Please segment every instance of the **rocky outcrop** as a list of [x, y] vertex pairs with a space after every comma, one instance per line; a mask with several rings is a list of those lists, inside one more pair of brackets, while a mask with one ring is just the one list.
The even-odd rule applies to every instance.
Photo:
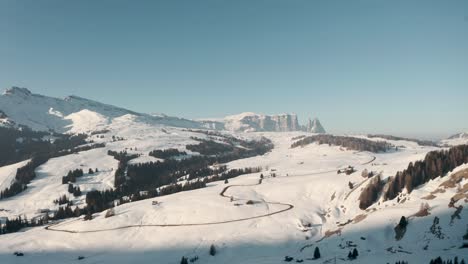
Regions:
[[282, 132], [302, 130], [298, 122], [297, 115], [293, 114], [269, 115], [264, 115], [252, 113], [242, 113], [242, 114], [231, 116], [226, 117], [224, 120], [224, 125], [226, 130], [247, 132], [262, 131]]
[[309, 118], [309, 120], [307, 128], [307, 132], [323, 134], [324, 133], [326, 133], [325, 129], [323, 127], [320, 122], [316, 117], [312, 122]]
[[296, 114], [265, 115], [248, 112], [237, 115], [229, 116], [221, 120], [201, 121], [206, 128], [215, 129], [219, 130], [223, 129], [231, 131], [246, 132], [259, 132], [263, 131], [268, 132], [279, 132], [300, 131], [304, 131], [316, 133], [325, 133], [325, 131], [320, 123], [318, 119], [310, 120], [307, 126], [302, 126], [300, 125]]

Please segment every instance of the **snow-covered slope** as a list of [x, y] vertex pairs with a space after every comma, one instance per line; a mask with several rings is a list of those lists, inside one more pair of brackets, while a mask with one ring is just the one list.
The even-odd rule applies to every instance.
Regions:
[[[92, 221], [83, 221], [83, 217], [54, 222], [47, 226], [24, 229], [20, 232], [0, 235], [0, 263], [110, 263], [150, 263], [179, 264], [182, 256], [199, 259], [193, 263], [259, 264], [284, 263], [285, 256], [311, 263], [349, 263], [348, 252], [357, 247], [359, 256], [355, 263], [392, 263], [403, 260], [413, 263], [429, 263], [430, 259], [438, 257], [466, 256], [466, 249], [460, 249], [467, 226], [468, 213], [465, 207], [468, 200], [468, 164], [462, 165], [444, 177], [437, 178], [415, 189], [411, 194], [403, 193], [400, 199], [377, 202], [366, 210], [359, 209], [359, 193], [371, 181], [360, 174], [364, 170], [381, 173], [384, 180], [407, 167], [410, 162], [423, 159], [428, 152], [440, 148], [419, 145], [415, 142], [403, 140], [389, 140], [358, 135], [353, 137], [387, 141], [399, 148], [386, 153], [375, 153], [351, 151], [336, 146], [312, 144], [302, 147], [290, 148], [294, 141], [313, 132], [322, 132], [318, 121], [309, 124], [308, 132], [290, 131], [303, 129], [297, 122], [297, 117], [290, 115], [271, 117], [249, 113], [229, 117], [210, 123], [198, 122], [170, 117], [160, 114], [146, 115], [73, 96], [64, 100], [31, 94], [27, 89], [11, 88], [0, 97], [0, 121], [9, 126], [13, 121], [40, 130], [52, 129], [74, 133], [88, 132], [95, 143], [106, 143], [103, 147], [51, 159], [36, 169], [36, 176], [24, 191], [10, 198], [0, 200], [0, 222], [20, 216], [30, 219], [41, 215], [44, 209], [58, 209], [53, 201], [63, 195], [68, 195], [75, 206], [84, 206], [86, 193], [92, 190], [102, 190], [114, 188], [114, 174], [119, 164], [107, 151], [125, 151], [140, 156], [129, 163], [142, 163], [161, 160], [148, 155], [151, 150], [174, 148], [192, 155], [198, 154], [187, 150], [186, 145], [198, 143], [194, 138], [211, 139], [218, 137], [185, 129], [211, 124], [211, 129], [227, 129], [221, 134], [246, 139], [269, 138], [274, 144], [274, 149], [265, 155], [232, 161], [226, 164], [228, 168], [263, 167], [263, 172], [244, 175], [229, 180], [209, 183], [206, 188], [126, 204], [115, 207], [115, 216], [106, 219], [105, 212], [95, 214]], [[69, 170], [82, 169], [86, 172], [90, 168], [97, 171], [78, 178], [75, 184], [84, 194], [77, 197], [71, 196], [62, 180]], [[25, 161], [0, 168], [0, 188], [7, 188], [14, 179], [16, 170], [28, 162]], [[409, 226], [402, 240], [396, 240], [394, 229], [402, 216], [409, 217]], [[454, 195], [462, 197], [454, 206], [463, 206], [456, 215], [458, 209], [447, 206]], [[351, 165], [358, 171], [350, 175], [336, 172]], [[315, 247], [319, 247], [323, 257], [319, 260], [311, 261]], [[417, 214], [424, 203], [428, 204], [428, 215]], [[209, 256], [210, 245], [216, 245], [217, 256]], [[12, 252], [24, 252], [26, 256], [16, 257]], [[459, 144], [463, 136], [450, 139]], [[440, 219], [438, 224], [433, 224], [436, 216]], [[264, 132], [281, 130], [285, 133]]]
[[45, 131], [52, 130], [59, 132], [85, 132], [93, 130], [105, 129], [108, 124], [115, 118], [126, 115], [132, 115], [136, 117], [138, 121], [156, 124], [163, 124], [171, 126], [193, 128], [197, 128], [202, 127], [200, 123], [190, 120], [166, 116], [155, 116], [138, 113], [125, 109], [105, 104], [91, 100], [75, 96], [70, 96], [64, 99], [59, 99], [31, 93], [28, 89], [24, 88], [13, 87], [6, 90], [0, 97], [0, 110], [8, 117], [4, 118], [0, 117], [0, 123], [13, 122], [17, 124], [25, 125], [35, 130], [41, 130]]
[[2, 167], [0, 167], [0, 191], [10, 187], [13, 182], [14, 182], [16, 174], [17, 169], [26, 165], [29, 161], [30, 160], [26, 160], [18, 163]]
[[[464, 249], [458, 249], [466, 230], [468, 215], [466, 209], [461, 210], [460, 219], [450, 219], [455, 209], [447, 207], [449, 199], [459, 191], [459, 187], [448, 188], [441, 192], [435, 190], [450, 176], [435, 179], [414, 191], [403, 202], [389, 201], [375, 205], [368, 210], [359, 210], [358, 199], [361, 188], [369, 181], [361, 176], [361, 170], [366, 169], [383, 173], [383, 179], [405, 168], [409, 162], [422, 159], [427, 152], [438, 148], [420, 146], [413, 142], [402, 141], [392, 142], [404, 147], [397, 151], [379, 154], [350, 151], [335, 146], [311, 144], [301, 148], [289, 148], [294, 138], [308, 134], [304, 132], [282, 133], [247, 133], [240, 136], [250, 138], [269, 137], [275, 145], [273, 151], [262, 156], [233, 161], [227, 164], [229, 168], [262, 166], [264, 179], [259, 185], [260, 173], [245, 175], [223, 182], [210, 183], [207, 188], [135, 202], [116, 207], [114, 217], [105, 218], [104, 213], [96, 214], [91, 221], [75, 218], [54, 224], [47, 229], [40, 227], [0, 236], [0, 263], [57, 263], [76, 262], [79, 255], [85, 257], [82, 263], [150, 263], [179, 264], [182, 256], [199, 258], [196, 263], [225, 263], [230, 264], [253, 263], [283, 263], [286, 255], [312, 263], [347, 263], [347, 253], [356, 246], [360, 256], [354, 263], [392, 263], [403, 260], [413, 263], [428, 263], [431, 258], [465, 256]], [[33, 181], [27, 191], [0, 203], [0, 217], [22, 214], [33, 217], [40, 208], [52, 206], [52, 200], [66, 192], [66, 186], [60, 183], [60, 176], [77, 166], [99, 168], [99, 174], [86, 176], [77, 183], [86, 191], [95, 188], [99, 189], [112, 185], [111, 170], [118, 165], [105, 151], [127, 149], [132, 153], [142, 153], [141, 161], [148, 161], [147, 154], [150, 150], [169, 148], [185, 149], [185, 145], [193, 143], [192, 136], [206, 137], [183, 129], [134, 122], [135, 116], [128, 115], [114, 119], [109, 125], [110, 131], [102, 135], [96, 135], [95, 140], [108, 142], [106, 147], [52, 159], [37, 170], [39, 177]], [[430, 215], [425, 217], [411, 217], [407, 233], [401, 241], [395, 241], [393, 229], [401, 217], [414, 215], [424, 201], [430, 205]], [[439, 227], [445, 237], [439, 239], [430, 231], [435, 215], [440, 219]], [[353, 165], [358, 171], [352, 175], [337, 174], [337, 169]], [[310, 262], [316, 245], [320, 248], [322, 258], [318, 261]], [[216, 256], [209, 256], [209, 247], [213, 244], [217, 249]], [[12, 255], [14, 251], [26, 252], [22, 258]], [[121, 141], [110, 141], [112, 135], [125, 138]], [[429, 200], [422, 199], [435, 191], [435, 197]], [[462, 186], [468, 183], [468, 178], [458, 183]], [[247, 200], [255, 201], [252, 206], [246, 204]], [[465, 164], [454, 172], [465, 169]], [[350, 190], [349, 182], [356, 186]], [[157, 200], [160, 204], [154, 205], [152, 200]], [[77, 199], [77, 204], [85, 201]]]
[[441, 141], [441, 145], [453, 146], [463, 144], [468, 144], [468, 132], [463, 132], [465, 133], [459, 133], [452, 136], [448, 138]]

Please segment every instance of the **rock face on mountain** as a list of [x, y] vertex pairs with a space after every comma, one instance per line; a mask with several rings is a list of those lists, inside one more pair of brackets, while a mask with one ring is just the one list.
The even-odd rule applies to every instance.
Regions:
[[205, 128], [223, 130], [242, 132], [259, 132], [263, 131], [268, 132], [304, 131], [316, 133], [325, 133], [325, 131], [318, 120], [319, 119], [309, 120], [308, 126], [303, 126], [299, 124], [297, 114], [266, 115], [247, 112], [236, 115], [228, 116], [223, 119], [215, 120], [205, 120], [199, 121], [203, 123]]
[[298, 122], [297, 116], [294, 114], [268, 115], [264, 115], [252, 113], [242, 113], [242, 114], [225, 117], [223, 121], [225, 130], [236, 131], [248, 132], [261, 131], [269, 131], [278, 132], [295, 131], [300, 130], [300, 126]]
[[323, 127], [320, 122], [317, 118], [313, 119], [314, 120], [309, 119], [308, 122], [306, 129], [307, 132], [316, 133], [323, 134], [321, 133], [326, 133], [325, 129]]

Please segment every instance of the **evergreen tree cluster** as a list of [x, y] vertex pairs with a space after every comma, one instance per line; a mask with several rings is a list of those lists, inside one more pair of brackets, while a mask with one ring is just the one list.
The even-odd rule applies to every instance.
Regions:
[[424, 160], [409, 164], [408, 168], [401, 172], [399, 172], [390, 180], [388, 188], [383, 197], [387, 200], [391, 200], [398, 196], [403, 190], [405, 187], [410, 194], [413, 189], [439, 176], [443, 176], [457, 167], [468, 162], [468, 145], [460, 145], [450, 148], [449, 150], [433, 151], [428, 153], [424, 159]]
[[9, 220], [11, 219], [6, 219], [5, 223], [3, 224], [0, 223], [0, 235], [3, 234], [11, 233], [16, 232], [26, 227], [32, 227], [39, 226], [43, 225], [47, 223], [47, 219], [45, 218], [36, 218], [32, 220], [29, 221], [25, 218], [23, 218], [20, 216], [15, 219]]
[[108, 151], [108, 155], [112, 156], [117, 160], [119, 161], [118, 167], [114, 175], [114, 187], [118, 187], [124, 184], [126, 180], [125, 177], [125, 173], [127, 168], [128, 162], [132, 159], [136, 158], [140, 155], [136, 154], [129, 154], [125, 151], [120, 151], [120, 152], [109, 150]]
[[458, 258], [459, 257], [454, 257], [453, 259], [443, 260], [440, 256], [436, 258], [431, 260], [429, 263], [430, 264], [465, 264], [465, 260], [463, 259], [462, 258], [460, 262]]
[[85, 174], [84, 173], [82, 169], [75, 169], [74, 171], [70, 170], [67, 174], [67, 175], [62, 177], [62, 184], [75, 183], [77, 178], [81, 177]]
[[348, 253], [348, 259], [353, 260], [357, 259], [358, 255], [359, 257], [358, 251], [355, 247], [353, 250]]
[[359, 200], [360, 201], [359, 205], [360, 209], [364, 210], [366, 209], [378, 200], [380, 192], [382, 191], [384, 184], [381, 179], [379, 175], [371, 179], [369, 184], [364, 188], [360, 195]]
[[234, 147], [228, 144], [219, 143], [214, 141], [201, 139], [199, 138], [192, 137], [192, 139], [196, 140], [201, 142], [199, 144], [187, 145], [186, 148], [191, 151], [200, 153], [202, 155], [212, 156], [213, 155], [221, 155], [230, 152], [234, 151]]
[[[0, 166], [11, 164], [27, 159], [32, 159], [26, 165], [18, 169], [14, 181], [10, 187], [0, 191], [0, 199], [11, 197], [21, 192], [27, 188], [27, 184], [36, 177], [35, 169], [46, 162], [51, 158], [58, 157], [82, 151], [105, 146], [103, 143], [91, 145], [79, 146], [87, 143], [86, 140], [87, 136], [83, 134], [73, 135], [40, 132], [34, 131], [26, 127], [20, 127], [20, 129], [8, 128], [0, 127]], [[45, 136], [54, 136], [55, 141], [44, 140]]]
[[383, 138], [383, 139], [399, 141], [399, 140], [410, 141], [414, 142], [421, 146], [425, 146], [438, 147], [438, 145], [436, 142], [428, 140], [422, 140], [409, 138], [393, 136], [392, 135], [374, 134], [368, 134], [370, 135], [366, 135], [370, 138]]
[[27, 188], [27, 184], [36, 177], [35, 169], [46, 162], [47, 162], [48, 158], [47, 156], [38, 156], [33, 158], [24, 166], [18, 169], [15, 178], [15, 180], [10, 187], [0, 192], [0, 199], [11, 197], [19, 193]]
[[374, 141], [366, 139], [351, 137], [344, 136], [322, 135], [315, 135], [303, 138], [295, 142], [291, 146], [291, 148], [302, 147], [313, 143], [334, 145], [343, 147], [349, 149], [349, 150], [366, 151], [377, 153], [381, 152], [385, 152], [394, 147], [394, 146], [386, 142], [382, 141]]
[[[270, 141], [263, 139], [259, 141], [243, 141], [245, 148], [234, 147], [228, 144], [215, 143], [210, 141], [204, 141], [197, 145], [191, 145], [192, 147], [187, 146], [187, 149], [194, 151], [199, 150], [203, 153], [207, 154], [219, 153], [216, 155], [204, 155], [194, 156], [179, 160], [171, 159], [167, 159], [163, 161], [149, 162], [150, 163], [128, 165], [122, 162], [115, 174], [115, 184], [116, 188], [124, 188], [130, 191], [134, 191], [155, 188], [177, 182], [177, 178], [188, 175], [190, 180], [213, 175], [218, 175], [226, 171], [226, 166], [212, 166], [216, 164], [229, 162], [233, 160], [250, 157], [258, 155], [263, 155], [273, 147]], [[232, 171], [223, 175], [223, 180], [238, 172]], [[223, 145], [223, 150], [229, 151], [219, 154], [221, 149], [218, 145]]]
[[184, 151], [179, 151], [178, 149], [170, 148], [169, 149], [159, 150], [154, 150], [150, 152], [149, 151], [149, 156], [162, 159], [168, 159], [180, 156], [185, 156], [188, 154]]
[[75, 186], [71, 183], [69, 183], [68, 186], [68, 192], [72, 194], [76, 197], [81, 196], [82, 193], [80, 188], [79, 186]]
[[66, 195], [64, 195], [58, 198], [59, 199], [54, 200], [54, 203], [60, 205], [69, 204], [67, 205], [72, 205], [71, 201], [70, 201]]

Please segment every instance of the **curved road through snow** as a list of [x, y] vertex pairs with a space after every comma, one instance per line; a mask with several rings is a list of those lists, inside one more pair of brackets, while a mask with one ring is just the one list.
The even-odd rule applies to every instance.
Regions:
[[[110, 231], [126, 229], [132, 228], [151, 227], [174, 227], [195, 226], [199, 226], [216, 225], [223, 224], [246, 221], [270, 216], [286, 212], [293, 209], [294, 205], [286, 203], [251, 200], [254, 202], [264, 203], [274, 205], [281, 205], [286, 208], [280, 210], [260, 215], [250, 217], [228, 220], [223, 221], [207, 222], [198, 223], [176, 224], [140, 224], [128, 225], [112, 228], [105, 229], [87, 230], [74, 230], [55, 228], [60, 225], [60, 223], [51, 225], [44, 228], [47, 230], [59, 232], [72, 233], [93, 233]], [[230, 185], [224, 188], [219, 194], [221, 197], [232, 199], [230, 198], [234, 196], [228, 196], [225, 194], [230, 188], [235, 187], [249, 187], [259, 185], [263, 182], [260, 180], [257, 184], [237, 185]], [[333, 172], [337, 170], [332, 170], [330, 171], [326, 171], [301, 175], [292, 175], [287, 177], [305, 176], [323, 174]], [[377, 158], [373, 155], [371, 160], [360, 165], [365, 165], [372, 162]], [[67, 224], [72, 223], [68, 222]], [[77, 219], [76, 221], [81, 219]]]

